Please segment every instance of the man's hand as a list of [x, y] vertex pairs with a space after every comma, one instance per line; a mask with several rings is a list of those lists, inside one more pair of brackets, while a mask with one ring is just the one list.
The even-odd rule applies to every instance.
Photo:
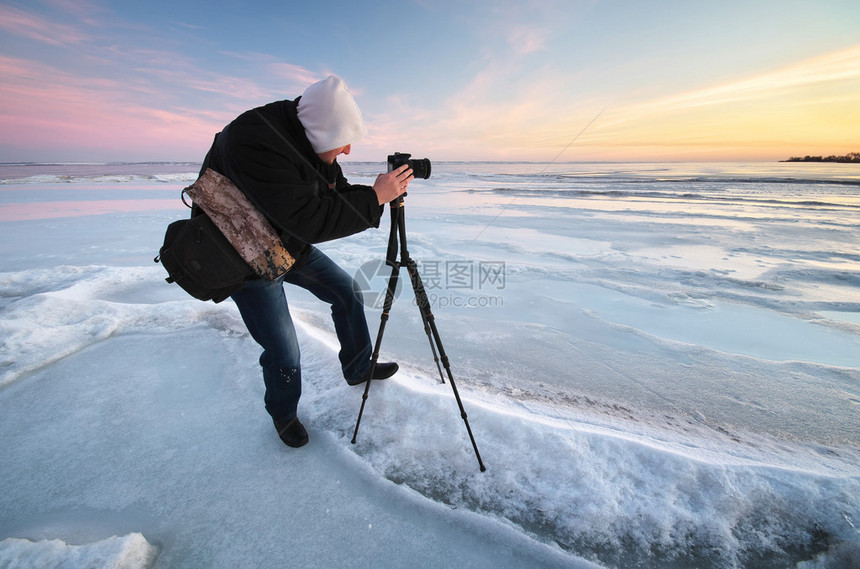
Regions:
[[405, 164], [391, 172], [378, 175], [373, 187], [377, 195], [378, 201], [380, 205], [390, 202], [406, 192], [408, 184], [413, 178], [413, 173], [407, 164]]

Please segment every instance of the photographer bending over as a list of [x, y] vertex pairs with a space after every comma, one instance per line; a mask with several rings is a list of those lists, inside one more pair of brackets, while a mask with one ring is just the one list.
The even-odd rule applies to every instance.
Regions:
[[[290, 271], [276, 281], [251, 280], [232, 296], [250, 333], [263, 349], [260, 359], [265, 385], [265, 406], [283, 443], [296, 448], [308, 443], [308, 434], [296, 415], [301, 392], [300, 350], [283, 286], [284, 282], [303, 287], [331, 306], [332, 317], [340, 345], [339, 358], [345, 380], [350, 385], [359, 385], [369, 380], [372, 349], [362, 298], [353, 278], [311, 244], [356, 234], [371, 227], [378, 227], [384, 205], [405, 192], [413, 173], [407, 164], [378, 177], [372, 187], [349, 184], [335, 158], [350, 153], [352, 144], [367, 134], [358, 106], [341, 79], [332, 76], [308, 87], [300, 98], [275, 102], [243, 113], [217, 135], [200, 171], [209, 167], [229, 178], [254, 203], [278, 231], [286, 248], [297, 261]], [[398, 371], [397, 363], [377, 363], [372, 379], [386, 379]]]

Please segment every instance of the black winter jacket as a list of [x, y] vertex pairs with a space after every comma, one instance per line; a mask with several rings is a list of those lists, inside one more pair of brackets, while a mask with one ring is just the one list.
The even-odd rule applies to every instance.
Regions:
[[332, 165], [324, 163], [314, 151], [297, 117], [297, 99], [276, 102], [245, 112], [233, 121], [217, 136], [202, 168], [210, 167], [229, 178], [265, 215], [280, 234], [282, 240], [299, 265], [304, 262], [312, 244], [348, 236], [379, 225], [383, 207], [379, 205], [376, 194], [370, 186], [349, 184], [336, 160]]

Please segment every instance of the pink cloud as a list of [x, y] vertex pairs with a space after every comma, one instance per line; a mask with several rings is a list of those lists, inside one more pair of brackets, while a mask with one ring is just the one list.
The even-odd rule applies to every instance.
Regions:
[[9, 78], [0, 85], [0, 132], [7, 143], [13, 143], [21, 152], [46, 153], [72, 150], [81, 153], [93, 153], [93, 159], [109, 155], [111, 160], [123, 155], [128, 159], [157, 159], [174, 160], [200, 159], [213, 135], [230, 117], [220, 117], [189, 109], [161, 109], [143, 102], [139, 92], [130, 91], [124, 82], [107, 79], [79, 78], [50, 67], [29, 62], [0, 57], [0, 73]]
[[300, 85], [309, 85], [325, 78], [321, 75], [311, 71], [303, 67], [288, 63], [282, 62], [273, 62], [268, 67], [274, 75]]
[[48, 20], [11, 6], [0, 5], [0, 29], [12, 34], [55, 45], [63, 45], [77, 43], [87, 40], [88, 36], [69, 25]]

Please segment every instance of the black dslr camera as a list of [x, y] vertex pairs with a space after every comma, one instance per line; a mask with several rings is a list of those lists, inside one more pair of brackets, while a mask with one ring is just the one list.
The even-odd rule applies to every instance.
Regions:
[[388, 173], [407, 163], [412, 170], [414, 178], [426, 179], [430, 177], [431, 171], [431, 164], [428, 158], [420, 159], [410, 160], [411, 154], [405, 153], [396, 153], [388, 156]]

